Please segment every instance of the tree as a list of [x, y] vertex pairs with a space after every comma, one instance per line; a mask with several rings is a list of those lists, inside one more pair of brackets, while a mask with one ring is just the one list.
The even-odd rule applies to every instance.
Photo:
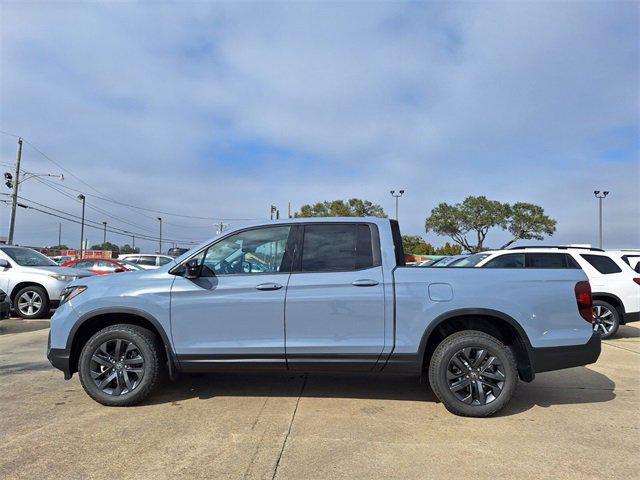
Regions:
[[140, 249], [136, 247], [137, 248], [132, 247], [128, 244], [126, 244], [121, 247], [120, 246], [119, 253], [121, 254], [125, 254], [140, 253]]
[[522, 202], [518, 202], [511, 206], [511, 210], [508, 222], [508, 230], [514, 237], [500, 248], [506, 248], [520, 239], [532, 240], [542, 240], [545, 234], [549, 236], [555, 234], [557, 221], [544, 214], [544, 209], [537, 205]]
[[[513, 205], [488, 199], [483, 196], [469, 196], [461, 203], [453, 205], [441, 203], [431, 211], [431, 215], [426, 219], [425, 228], [427, 232], [432, 231], [439, 235], [448, 236], [465, 250], [473, 253], [483, 250], [486, 237], [490, 229], [499, 227], [510, 232], [513, 236], [512, 240], [505, 245], [505, 247], [520, 239], [543, 239], [543, 234], [552, 235], [555, 231], [556, 221], [545, 215], [543, 208], [536, 205], [520, 202]], [[468, 236], [475, 236], [475, 242], [469, 239]]]
[[69, 248], [67, 245], [63, 244], [59, 245], [56, 245], [48, 248], [52, 250], [69, 250]]
[[367, 200], [352, 198], [347, 201], [339, 200], [319, 202], [312, 205], [307, 204], [302, 206], [299, 212], [294, 213], [294, 217], [360, 217], [371, 216], [385, 218], [387, 217], [382, 207]]
[[456, 245], [446, 242], [443, 246], [436, 249], [434, 254], [439, 255], [449, 256], [460, 255], [462, 252], [462, 248], [460, 245]]
[[119, 254], [120, 250], [118, 246], [117, 245], [110, 242], [104, 242], [106, 243], [99, 244], [95, 244], [91, 246], [91, 250], [95, 250], [110, 251], [116, 254], [116, 255]]
[[402, 237], [403, 249], [405, 254], [426, 255], [430, 255], [435, 254], [435, 250], [433, 246], [425, 241], [422, 237], [418, 236], [414, 236], [404, 235]]

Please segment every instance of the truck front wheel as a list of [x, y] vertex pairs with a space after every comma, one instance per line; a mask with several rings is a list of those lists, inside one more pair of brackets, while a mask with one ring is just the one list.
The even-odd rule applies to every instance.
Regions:
[[120, 324], [107, 327], [94, 334], [83, 347], [79, 360], [79, 375], [83, 388], [95, 401], [108, 406], [127, 406], [139, 403], [145, 399], [154, 388], [158, 380], [160, 366], [158, 342], [153, 333], [142, 327], [126, 324]]
[[492, 415], [503, 408], [509, 401], [515, 390], [518, 378], [516, 362], [513, 354], [510, 349], [496, 338], [483, 332], [470, 330], [453, 333], [439, 344], [433, 354], [429, 367], [429, 379], [432, 390], [449, 411], [457, 415], [473, 417], [484, 417]]

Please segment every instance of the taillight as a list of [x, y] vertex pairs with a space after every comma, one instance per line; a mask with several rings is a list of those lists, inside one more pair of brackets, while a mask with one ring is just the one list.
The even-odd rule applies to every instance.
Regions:
[[578, 309], [580, 314], [583, 319], [590, 323], [593, 323], [593, 309], [591, 291], [590, 285], [588, 281], [578, 282], [575, 286], [575, 293]]
[[633, 281], [638, 284], [640, 285], [640, 278], [633, 278]]

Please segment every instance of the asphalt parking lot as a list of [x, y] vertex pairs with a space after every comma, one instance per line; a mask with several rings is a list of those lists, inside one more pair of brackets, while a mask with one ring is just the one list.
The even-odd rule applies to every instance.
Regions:
[[92, 401], [83, 391], [76, 374], [68, 383], [44, 358], [49, 321], [0, 321], [0, 435], [1, 441], [0, 478], [95, 479], [155, 478], [262, 479], [396, 478], [409, 479], [444, 478], [636, 478], [640, 469], [640, 325], [621, 327], [617, 337], [604, 343], [601, 357], [596, 365], [542, 374], [531, 384], [521, 384], [513, 400], [500, 416], [487, 419], [466, 419], [450, 415], [427, 388], [412, 379], [341, 376], [203, 375], [182, 377], [179, 382], [167, 384], [141, 406], [126, 408], [106, 408]]

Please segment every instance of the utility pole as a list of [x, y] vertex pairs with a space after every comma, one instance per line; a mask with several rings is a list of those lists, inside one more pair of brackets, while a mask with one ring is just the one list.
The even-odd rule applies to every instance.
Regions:
[[216, 233], [219, 234], [221, 234], [226, 226], [226, 224], [225, 224], [221, 221], [218, 225], [218, 229]]
[[161, 254], [162, 252], [162, 219], [161, 217], [157, 217], [160, 223], [159, 222], [160, 227], [159, 232], [159, 252], [157, 253]]
[[82, 201], [82, 206], [81, 227], [81, 232], [80, 253], [80, 258], [83, 258], [84, 236], [84, 226], [85, 206], [85, 202], [86, 198], [84, 194], [79, 194], [77, 198]]
[[135, 249], [135, 235], [132, 235], [132, 249]]
[[108, 222], [104, 221], [102, 223], [104, 227], [103, 234], [103, 246], [106, 242], [106, 231], [107, 223]]
[[58, 237], [58, 247], [60, 247], [62, 245], [61, 240], [61, 232], [62, 228], [61, 226], [61, 222], [59, 222]]
[[598, 198], [599, 204], [599, 248], [602, 249], [603, 247], [603, 207], [602, 200], [610, 193], [607, 191], [602, 192], [598, 191], [594, 191], [595, 198]]
[[391, 195], [395, 198], [395, 216], [396, 222], [398, 219], [398, 201], [400, 197], [402, 197], [405, 192], [405, 190], [399, 190], [397, 194], [395, 190], [390, 190]]
[[270, 219], [273, 220], [274, 218], [274, 214], [276, 213], [277, 209], [277, 207], [273, 205], [271, 205], [270, 208]]
[[23, 142], [22, 138], [18, 138], [18, 146], [16, 162], [15, 177], [13, 180], [12, 207], [11, 212], [10, 226], [8, 238], [8, 244], [12, 246], [14, 238], [15, 222], [17, 204], [18, 194], [18, 189], [20, 181], [20, 166], [22, 154], [22, 148]]
[[291, 202], [288, 202], [288, 218], [292, 218], [291, 211]]

